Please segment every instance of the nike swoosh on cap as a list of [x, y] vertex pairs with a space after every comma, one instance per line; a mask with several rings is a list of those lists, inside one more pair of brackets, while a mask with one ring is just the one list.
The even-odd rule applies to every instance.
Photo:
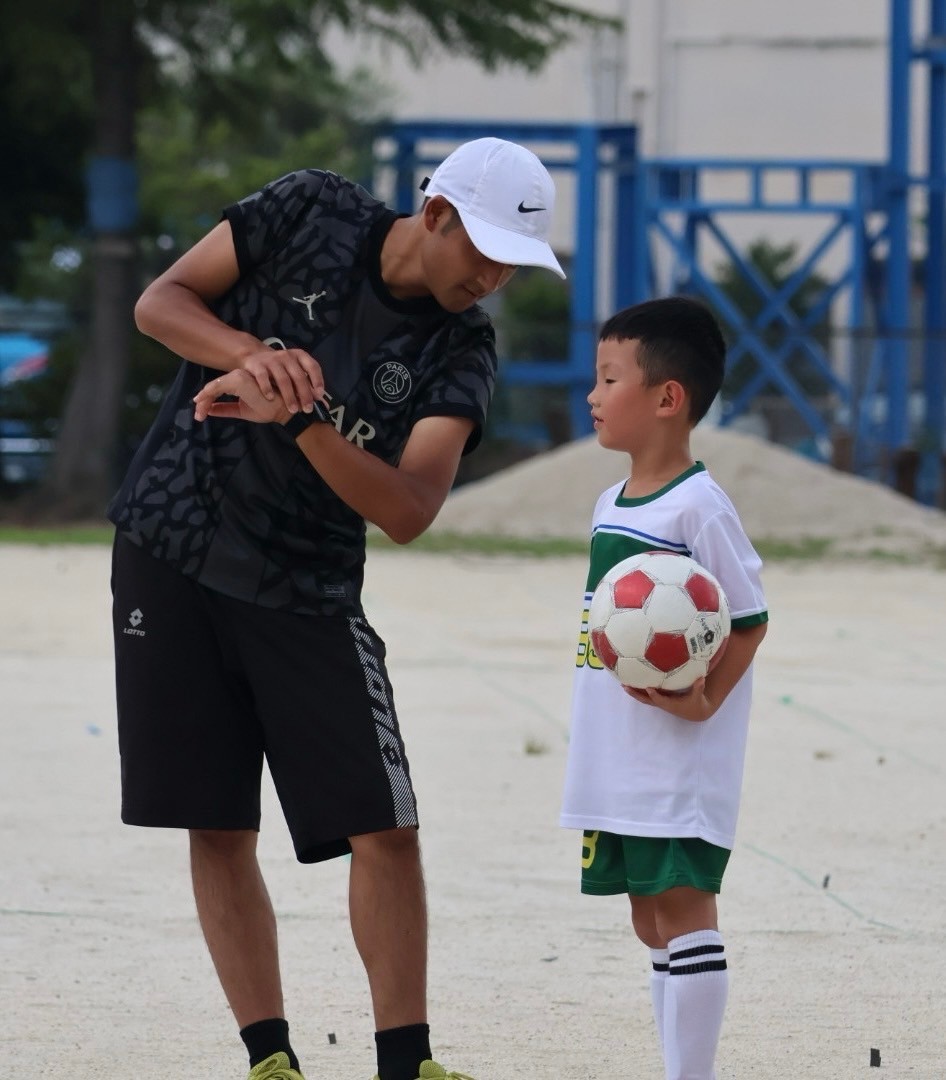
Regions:
[[541, 206], [531, 207], [526, 207], [523, 201], [518, 205], [518, 211], [523, 214], [536, 212], [545, 210], [546, 208]]

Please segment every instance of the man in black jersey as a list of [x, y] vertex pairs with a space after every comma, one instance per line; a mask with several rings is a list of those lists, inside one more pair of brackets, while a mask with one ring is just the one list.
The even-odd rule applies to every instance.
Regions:
[[432, 174], [421, 210], [400, 217], [357, 185], [326, 171], [292, 172], [224, 211], [222, 222], [145, 290], [136, 307], [137, 326], [184, 359], [172, 386], [108, 511], [116, 527], [112, 584], [124, 822], [189, 830], [193, 885], [201, 927], [250, 1057], [250, 1080], [302, 1080], [283, 1011], [275, 918], [256, 858], [262, 762], [266, 758], [300, 862], [315, 862], [351, 852], [350, 909], [353, 935], [367, 972], [374, 1010], [379, 1080], [454, 1076], [431, 1060], [426, 1010], [426, 912], [415, 800], [380, 641], [361, 606], [366, 520], [405, 544], [427, 529], [450, 490], [460, 458], [478, 443], [497, 372], [493, 329], [476, 302], [506, 283], [519, 265], [542, 266], [564, 276], [548, 242], [555, 187], [535, 154], [503, 139], [481, 139], [462, 145]]

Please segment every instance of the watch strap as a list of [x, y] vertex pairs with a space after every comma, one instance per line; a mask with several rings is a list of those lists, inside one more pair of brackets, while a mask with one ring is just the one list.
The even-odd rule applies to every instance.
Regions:
[[283, 425], [284, 430], [295, 439], [305, 430], [313, 424], [318, 423], [334, 423], [329, 411], [321, 401], [313, 401], [313, 407], [311, 412], [300, 411], [292, 415]]

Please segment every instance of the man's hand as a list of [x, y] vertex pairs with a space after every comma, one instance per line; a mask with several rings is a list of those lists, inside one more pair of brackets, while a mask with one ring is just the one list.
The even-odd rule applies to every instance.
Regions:
[[652, 705], [685, 720], [693, 722], [702, 722], [710, 718], [719, 706], [705, 696], [706, 677], [700, 677], [689, 690], [680, 692], [668, 692], [655, 689], [638, 690], [627, 686], [622, 687], [628, 695], [641, 703]]
[[[196, 420], [202, 421], [209, 417], [238, 419], [259, 423], [284, 423], [293, 415], [281, 396], [271, 392], [268, 396], [263, 392], [255, 378], [247, 370], [237, 369], [210, 381], [194, 398]], [[223, 395], [235, 397], [237, 401], [222, 401], [216, 400]], [[310, 402], [307, 411], [312, 411]]]
[[273, 349], [263, 345], [243, 356], [238, 368], [253, 377], [264, 399], [272, 401], [279, 397], [291, 415], [299, 411], [311, 412], [313, 401], [325, 401], [325, 387], [321, 368], [317, 361], [302, 349]]

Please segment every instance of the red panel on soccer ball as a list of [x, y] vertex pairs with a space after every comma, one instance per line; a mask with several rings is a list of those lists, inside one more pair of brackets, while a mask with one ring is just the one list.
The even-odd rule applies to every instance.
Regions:
[[616, 608], [626, 608], [633, 609], [642, 608], [644, 603], [655, 587], [654, 581], [641, 570], [636, 570], [616, 580], [613, 586], [614, 604]]
[[720, 606], [719, 593], [716, 585], [706, 577], [695, 572], [688, 579], [684, 587], [690, 596], [697, 610], [705, 612], [718, 612]]
[[602, 662], [608, 669], [613, 670], [617, 663], [619, 657], [611, 645], [603, 629], [599, 628], [591, 631], [591, 638], [594, 651]]
[[650, 641], [644, 654], [644, 658], [657, 669], [666, 673], [674, 670], [688, 661], [689, 657], [689, 651], [685, 637], [678, 633], [656, 633]]

